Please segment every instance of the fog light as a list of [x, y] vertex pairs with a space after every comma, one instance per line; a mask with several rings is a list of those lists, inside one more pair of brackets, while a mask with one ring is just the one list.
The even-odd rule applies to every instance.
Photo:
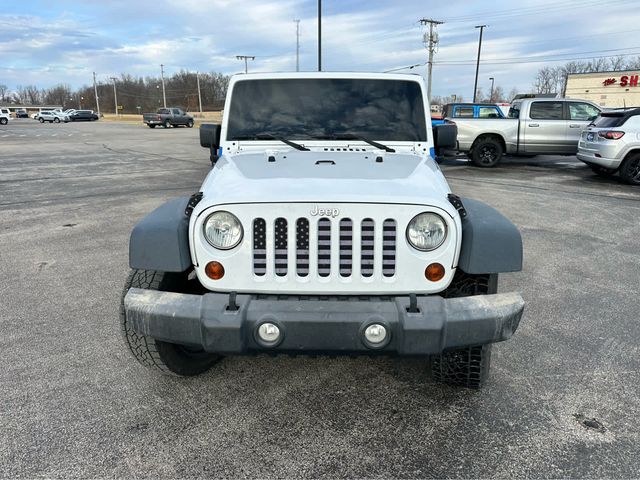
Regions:
[[214, 280], [219, 280], [224, 276], [225, 272], [224, 268], [222, 264], [216, 261], [212, 261], [207, 264], [205, 268], [205, 272], [208, 277]]
[[260, 325], [257, 332], [258, 336], [263, 342], [268, 343], [276, 343], [280, 338], [281, 333], [279, 327], [273, 323], [265, 322]]
[[445, 270], [444, 266], [438, 263], [432, 263], [426, 267], [425, 272], [425, 276], [429, 281], [436, 282], [441, 280], [445, 275]]
[[378, 345], [384, 342], [387, 338], [387, 331], [386, 327], [380, 324], [375, 323], [370, 325], [365, 329], [364, 336], [368, 342], [374, 345]]

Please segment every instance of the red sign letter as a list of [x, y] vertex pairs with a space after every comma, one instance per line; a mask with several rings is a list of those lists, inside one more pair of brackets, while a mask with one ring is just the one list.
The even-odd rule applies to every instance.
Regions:
[[632, 87], [636, 87], [638, 86], [638, 82], [639, 76], [637, 75], [632, 75], [634, 76], [630, 76], [630, 80], [629, 85]]
[[627, 86], [628, 82], [628, 76], [624, 75], [626, 76], [621, 76], [620, 81], [620, 86], [623, 87]]

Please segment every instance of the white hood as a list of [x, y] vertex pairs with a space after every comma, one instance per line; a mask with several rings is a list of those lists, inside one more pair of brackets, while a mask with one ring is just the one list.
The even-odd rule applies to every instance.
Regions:
[[437, 164], [430, 158], [411, 153], [388, 153], [380, 151], [326, 151], [322, 149], [302, 151], [292, 149], [261, 152], [247, 152], [222, 156], [205, 180], [202, 187], [203, 198], [196, 210], [219, 204], [302, 202], [385, 203], [433, 205], [451, 211], [452, 207], [446, 199], [450, 189]]

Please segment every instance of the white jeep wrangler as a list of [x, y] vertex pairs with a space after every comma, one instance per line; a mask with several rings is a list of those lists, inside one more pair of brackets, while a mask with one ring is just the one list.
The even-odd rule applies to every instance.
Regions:
[[127, 347], [141, 363], [167, 373], [192, 376], [206, 371], [224, 355], [265, 353], [423, 356], [430, 359], [432, 374], [437, 380], [478, 389], [488, 377], [491, 344], [511, 337], [519, 323], [525, 304], [518, 293], [497, 294], [497, 273], [521, 270], [522, 246], [519, 232], [510, 221], [485, 204], [453, 195], [434, 158], [434, 148], [455, 146], [455, 125], [442, 125], [430, 130], [430, 110], [422, 78], [411, 75], [335, 73], [239, 74], [230, 81], [222, 125], [203, 125], [200, 130], [200, 144], [210, 149], [212, 167], [199, 193], [167, 202], [136, 224], [130, 238], [130, 274], [122, 296], [121, 325]]

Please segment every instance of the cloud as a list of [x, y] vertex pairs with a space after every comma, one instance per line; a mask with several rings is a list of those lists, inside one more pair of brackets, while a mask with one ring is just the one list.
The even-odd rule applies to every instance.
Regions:
[[[255, 55], [249, 66], [251, 71], [282, 71], [295, 69], [295, 19], [301, 19], [301, 69], [314, 71], [317, 61], [316, 2], [312, 0], [111, 0], [107, 2], [57, 1], [7, 2], [0, 17], [0, 82], [11, 85], [32, 83], [44, 88], [62, 82], [77, 86], [91, 83], [93, 70], [103, 80], [123, 72], [138, 76], [158, 75], [161, 62], [167, 74], [183, 69], [234, 73], [242, 71], [245, 65], [235, 55]], [[452, 0], [425, 7], [423, 0], [408, 0], [392, 3], [381, 0], [347, 0], [339, 2], [324, 2], [323, 23], [323, 67], [328, 70], [379, 71], [426, 62], [427, 53], [422, 40], [424, 29], [419, 23], [420, 17], [427, 14], [447, 22], [437, 28], [441, 41], [434, 60], [433, 95], [461, 94], [468, 98], [472, 96], [478, 37], [477, 24], [486, 23], [479, 83], [487, 88], [490, 75], [507, 91], [514, 87], [522, 91], [529, 89], [537, 70], [546, 63], [503, 62], [507, 59], [534, 59], [561, 53], [622, 48], [634, 45], [640, 16], [631, 9], [617, 10], [601, 8], [595, 0], [574, 0], [553, 4], [548, 0], [524, 0], [516, 6], [507, 0], [496, 0], [492, 3]], [[410, 71], [424, 73], [427, 68], [421, 66]], [[594, 8], [598, 10], [598, 22], [593, 21]], [[622, 4], [634, 5], [630, 0], [618, 0]], [[546, 64], [561, 65], [565, 60]]]

